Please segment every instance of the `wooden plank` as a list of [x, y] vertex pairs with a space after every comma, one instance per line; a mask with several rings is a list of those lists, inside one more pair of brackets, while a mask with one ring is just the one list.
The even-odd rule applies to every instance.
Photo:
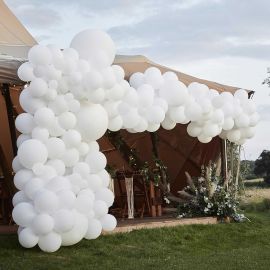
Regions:
[[137, 223], [135, 222], [130, 224], [126, 223], [122, 224], [121, 221], [115, 229], [115, 230], [111, 232], [103, 232], [104, 235], [118, 233], [123, 233], [130, 232], [134, 230], [147, 229], [157, 228], [168, 227], [172, 227], [184, 225], [189, 225], [200, 224], [204, 225], [213, 224], [217, 224], [218, 222], [216, 217], [204, 217], [200, 218], [193, 218], [173, 219], [172, 218], [166, 219], [162, 219], [157, 221], [153, 221], [156, 219], [152, 219], [154, 220], [150, 222], [149, 221]]

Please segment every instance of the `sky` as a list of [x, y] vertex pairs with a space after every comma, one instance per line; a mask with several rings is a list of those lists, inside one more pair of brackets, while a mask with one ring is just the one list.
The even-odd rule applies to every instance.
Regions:
[[263, 80], [267, 77], [267, 67], [270, 67], [270, 0], [172, 0], [113, 0], [78, 0], [74, 1], [54, 0], [4, 0], [8, 6], [38, 42], [42, 44], [56, 44], [63, 48], [68, 47], [73, 36], [80, 31], [89, 28], [102, 29], [108, 32], [116, 44], [118, 54], [141, 54], [158, 63], [201, 78], [256, 91], [254, 96], [261, 118], [255, 137], [248, 141], [244, 146], [242, 157], [248, 159], [256, 159], [264, 149], [270, 150], [270, 88], [262, 84]]

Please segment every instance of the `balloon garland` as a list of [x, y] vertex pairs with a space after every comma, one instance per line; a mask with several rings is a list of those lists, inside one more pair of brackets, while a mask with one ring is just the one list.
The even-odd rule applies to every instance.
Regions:
[[70, 47], [62, 50], [55, 46], [36, 45], [30, 49], [27, 62], [21, 65], [18, 70], [18, 75], [21, 80], [29, 83], [20, 95], [20, 103], [25, 113], [20, 114], [15, 121], [16, 128], [22, 133], [17, 139], [18, 153], [13, 162], [13, 168], [15, 172], [14, 183], [18, 190], [13, 199], [14, 210], [12, 215], [14, 220], [19, 226], [18, 232], [20, 244], [28, 249], [38, 245], [43, 251], [53, 252], [64, 246], [76, 244], [83, 238], [96, 239], [102, 231], [112, 231], [116, 225], [116, 219], [108, 213], [108, 208], [113, 204], [114, 195], [108, 188], [110, 177], [105, 169], [107, 162], [96, 141], [105, 134], [106, 130], [117, 131], [124, 128], [131, 132], [156, 131], [161, 126], [170, 131], [177, 123], [188, 124], [187, 131], [190, 136], [196, 137], [205, 144], [218, 135], [238, 144], [243, 144], [246, 139], [252, 137], [259, 118], [253, 101], [248, 99], [247, 91], [240, 89], [234, 95], [225, 92], [220, 94], [203, 84], [193, 83], [186, 87], [172, 71], [161, 74], [158, 68], [151, 67], [143, 73], [136, 73], [131, 76], [129, 84], [124, 78], [124, 71], [120, 66], [112, 65], [115, 55], [115, 45], [106, 33], [95, 30], [85, 30], [76, 35], [71, 42]]

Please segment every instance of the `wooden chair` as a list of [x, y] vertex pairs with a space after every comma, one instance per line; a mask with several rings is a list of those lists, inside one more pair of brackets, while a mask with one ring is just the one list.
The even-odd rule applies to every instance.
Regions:
[[127, 210], [128, 206], [127, 201], [127, 196], [125, 184], [125, 176], [131, 177], [132, 176], [133, 177], [134, 201], [134, 205], [135, 215], [137, 215], [141, 218], [143, 218], [145, 213], [145, 209], [147, 209], [147, 211], [150, 215], [150, 205], [147, 185], [146, 184], [141, 175], [135, 173], [129, 172], [123, 172], [121, 171], [116, 173], [116, 177], [115, 182], [118, 188], [121, 205], [121, 213], [120, 211], [121, 218], [125, 218], [127, 214]]

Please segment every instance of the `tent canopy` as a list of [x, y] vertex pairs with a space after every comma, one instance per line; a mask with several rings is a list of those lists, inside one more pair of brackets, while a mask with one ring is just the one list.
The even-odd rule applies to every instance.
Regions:
[[[201, 83], [207, 85], [210, 89], [214, 89], [220, 92], [225, 92], [225, 91], [233, 93], [241, 87], [236, 87], [220, 84], [215, 82], [202, 79], [177, 71], [159, 64], [155, 63], [144, 56], [140, 55], [131, 56], [123, 55], [117, 55], [115, 59], [114, 64], [120, 65], [125, 71], [125, 75], [127, 80], [134, 72], [144, 72], [147, 68], [152, 67], [157, 67], [163, 73], [169, 71], [175, 72], [178, 77], [178, 79], [186, 85], [188, 85], [193, 82]], [[245, 89], [251, 94], [253, 91]]]
[[0, 0], [0, 83], [5, 83], [20, 84], [22, 83], [17, 76], [17, 70], [20, 65], [24, 62], [27, 57], [27, 53], [30, 48], [37, 43], [33, 37], [29, 33], [16, 17], [10, 10], [2, 0]]

